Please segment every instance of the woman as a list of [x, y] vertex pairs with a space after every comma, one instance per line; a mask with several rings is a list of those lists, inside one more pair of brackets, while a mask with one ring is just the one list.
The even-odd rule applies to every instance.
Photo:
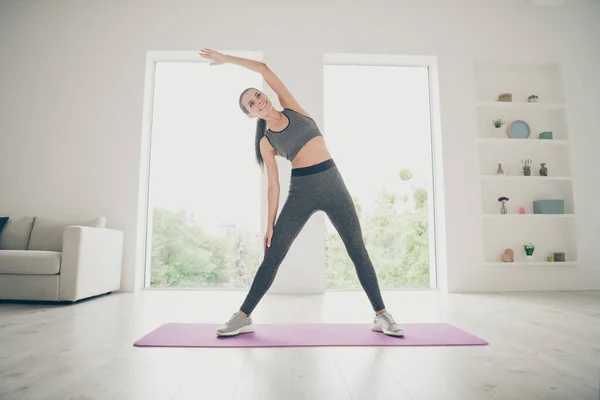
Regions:
[[[322, 135], [316, 123], [300, 105], [281, 81], [264, 63], [248, 59], [226, 55], [210, 49], [202, 49], [201, 56], [212, 61], [210, 65], [235, 64], [261, 74], [264, 79], [277, 95], [283, 111], [276, 110], [267, 95], [251, 87], [243, 91], [239, 99], [239, 106], [248, 117], [258, 119], [255, 144], [256, 159], [261, 168], [266, 167], [268, 179], [268, 227], [264, 239], [265, 256], [256, 274], [248, 294], [239, 311], [234, 314], [225, 325], [217, 330], [218, 336], [230, 336], [253, 331], [251, 313], [272, 284], [278, 269], [293, 242], [309, 218], [317, 211], [324, 211], [339, 234], [354, 265], [360, 282], [370, 301], [375, 313], [372, 330], [394, 336], [403, 336], [403, 332], [386, 309], [382, 299], [375, 271], [365, 247], [356, 210], [340, 173], [329, 153]], [[280, 188], [278, 172], [275, 156], [281, 156], [291, 161], [292, 168], [289, 194], [280, 214], [276, 220]]]

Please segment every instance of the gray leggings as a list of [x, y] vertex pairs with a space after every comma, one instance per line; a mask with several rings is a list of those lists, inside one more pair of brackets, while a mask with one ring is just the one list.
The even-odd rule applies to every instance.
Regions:
[[293, 242], [310, 217], [317, 211], [324, 211], [341, 237], [351, 260], [355, 267], [359, 280], [375, 311], [385, 308], [380, 291], [377, 276], [365, 246], [357, 213], [351, 197], [340, 173], [333, 160], [329, 160], [309, 167], [293, 169], [288, 197], [275, 224], [270, 245], [252, 283], [250, 290], [240, 310], [250, 315], [258, 303], [272, 285], [278, 269]]

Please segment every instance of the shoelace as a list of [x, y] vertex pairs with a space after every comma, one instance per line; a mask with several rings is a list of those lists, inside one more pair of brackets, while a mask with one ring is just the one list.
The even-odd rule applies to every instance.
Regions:
[[387, 311], [382, 314], [382, 316], [383, 316], [392, 324], [396, 324], [391, 314]]
[[233, 314], [226, 323], [227, 326], [229, 324], [237, 317], [238, 313], [236, 312], [237, 313], [233, 313]]

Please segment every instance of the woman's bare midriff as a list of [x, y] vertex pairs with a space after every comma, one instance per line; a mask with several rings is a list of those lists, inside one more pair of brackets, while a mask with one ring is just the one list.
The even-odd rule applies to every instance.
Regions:
[[323, 136], [319, 136], [312, 139], [303, 146], [292, 162], [292, 168], [299, 168], [311, 166], [322, 162], [332, 158], [328, 150]]

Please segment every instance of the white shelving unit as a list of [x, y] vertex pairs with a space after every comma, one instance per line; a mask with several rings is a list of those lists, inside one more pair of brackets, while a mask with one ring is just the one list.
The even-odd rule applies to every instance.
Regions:
[[565, 103], [533, 103], [521, 101], [508, 102], [490, 101], [478, 101], [477, 106], [483, 108], [498, 108], [527, 109], [546, 109], [550, 110], [561, 109], [567, 108]]
[[[481, 190], [484, 256], [483, 265], [487, 267], [571, 267], [577, 265], [575, 225], [572, 179], [569, 155], [569, 131], [566, 119], [566, 106], [558, 64], [515, 64], [481, 61], [476, 61], [474, 67], [476, 78], [477, 99], [475, 104], [478, 122], [479, 167], [481, 182]], [[565, 215], [533, 214], [533, 200], [560, 199], [565, 201]], [[531, 136], [526, 139], [509, 138], [507, 132], [508, 125], [514, 120], [524, 120], [531, 127]], [[532, 243], [536, 246], [533, 262], [526, 260], [523, 244]], [[566, 262], [546, 262], [546, 257], [556, 252], [566, 252]], [[502, 263], [500, 259], [506, 248], [514, 250], [515, 263]], [[522, 166], [523, 159], [532, 159], [531, 176], [524, 176]], [[508, 197], [508, 214], [500, 214], [501, 205], [497, 199], [502, 196]], [[497, 100], [500, 93], [512, 93], [514, 102], [501, 102]], [[500, 129], [493, 128], [492, 120], [501, 119], [507, 123]], [[539, 132], [553, 132], [553, 139], [538, 139]], [[539, 96], [538, 103], [530, 103], [526, 100], [531, 93]], [[545, 163], [549, 176], [540, 176], [540, 163]], [[497, 175], [498, 164], [502, 164], [503, 174]], [[519, 207], [525, 207], [525, 214], [519, 214]]]
[[489, 219], [501, 219], [509, 220], [512, 218], [516, 218], [520, 222], [527, 220], [544, 219], [548, 220], [549, 219], [556, 219], [573, 218], [575, 214], [558, 214], [554, 215], [550, 214], [505, 214], [507, 215], [499, 214], [484, 214], [482, 218]]
[[576, 262], [516, 262], [510, 263], [494, 262], [490, 262], [485, 264], [486, 266], [491, 267], [497, 266], [501, 267], [512, 266], [522, 267], [531, 266], [540, 266], [549, 267], [556, 266], [558, 267], [563, 266], [570, 267], [578, 265]]
[[478, 140], [481, 145], [497, 145], [502, 144], [506, 145], [523, 146], [529, 146], [527, 145], [536, 146], [564, 146], [568, 144], [568, 140], [552, 139], [554, 140], [524, 139], [512, 139], [507, 137], [505, 138], [479, 138]]
[[535, 183], [536, 182], [561, 181], [570, 181], [573, 179], [569, 176], [515, 176], [493, 175], [482, 175], [481, 178], [483, 180], [498, 181], [507, 181]]

